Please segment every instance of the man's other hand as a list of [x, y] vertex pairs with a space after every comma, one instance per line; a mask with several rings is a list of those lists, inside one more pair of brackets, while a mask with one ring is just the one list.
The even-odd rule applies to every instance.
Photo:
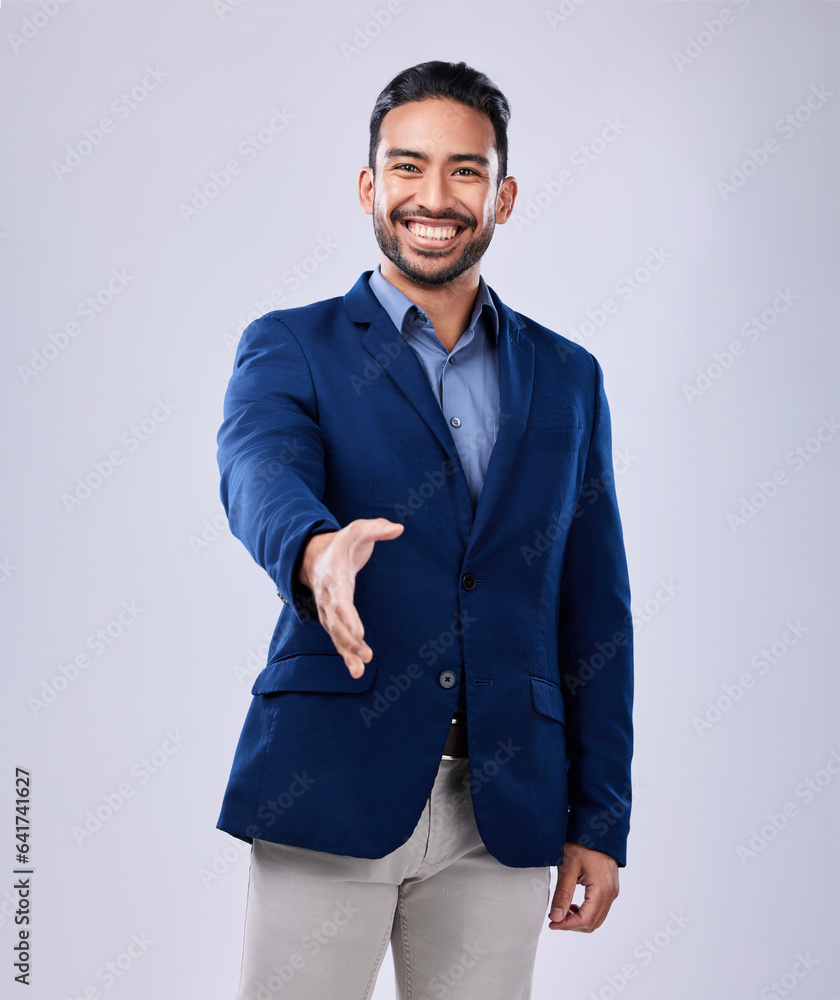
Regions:
[[[591, 932], [598, 928], [607, 916], [612, 903], [619, 893], [618, 864], [611, 856], [575, 843], [566, 842], [563, 865], [558, 867], [558, 879], [549, 913], [549, 929], [555, 929]], [[584, 901], [580, 906], [571, 902], [577, 884], [585, 886]]]
[[368, 562], [376, 541], [395, 539], [405, 529], [403, 524], [379, 517], [370, 519], [356, 519], [338, 531], [317, 533], [308, 542], [304, 551], [299, 576], [301, 582], [311, 589], [321, 623], [330, 636], [337, 650], [343, 657], [350, 674], [355, 678], [363, 676], [365, 663], [370, 661], [373, 655], [372, 650], [363, 640], [364, 628], [353, 601], [356, 573]]

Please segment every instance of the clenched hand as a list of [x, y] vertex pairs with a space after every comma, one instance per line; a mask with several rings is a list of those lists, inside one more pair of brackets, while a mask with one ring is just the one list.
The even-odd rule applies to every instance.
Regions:
[[[549, 929], [571, 930], [588, 933], [598, 928], [606, 917], [612, 903], [619, 893], [618, 864], [611, 856], [576, 843], [566, 842], [564, 849], [563, 865], [558, 867], [558, 879], [549, 914]], [[577, 883], [585, 887], [584, 902], [579, 906], [571, 902]]]

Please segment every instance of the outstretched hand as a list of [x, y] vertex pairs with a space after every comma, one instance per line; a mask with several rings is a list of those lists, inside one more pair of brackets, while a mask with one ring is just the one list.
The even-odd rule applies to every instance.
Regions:
[[363, 638], [364, 628], [353, 600], [356, 574], [370, 559], [375, 542], [397, 538], [404, 529], [404, 525], [381, 517], [369, 519], [356, 519], [338, 531], [316, 534], [310, 539], [305, 548], [299, 575], [302, 583], [311, 589], [318, 613], [319, 621], [330, 636], [337, 650], [343, 657], [350, 674], [355, 678], [363, 676], [365, 663], [371, 660], [373, 652]]
[[[619, 894], [618, 865], [615, 859], [608, 855], [576, 843], [566, 842], [564, 849], [564, 860], [562, 866], [558, 866], [558, 879], [549, 913], [549, 929], [571, 930], [589, 933], [598, 928], [607, 916], [612, 903]], [[584, 900], [581, 906], [571, 902], [577, 884], [585, 886]]]

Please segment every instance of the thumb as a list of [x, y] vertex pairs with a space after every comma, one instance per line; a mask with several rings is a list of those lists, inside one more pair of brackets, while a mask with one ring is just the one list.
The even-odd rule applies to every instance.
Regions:
[[344, 529], [348, 536], [358, 543], [371, 542], [381, 539], [395, 537], [401, 533], [405, 527], [403, 523], [389, 520], [383, 517], [359, 518], [352, 521]]
[[[396, 537], [405, 527], [404, 523], [393, 521], [383, 517], [368, 520], [368, 525], [373, 529], [373, 533], [380, 537]], [[395, 533], [393, 529], [398, 529]]]
[[573, 871], [558, 868], [558, 879], [548, 917], [553, 921], [561, 921], [567, 914], [575, 892], [577, 882]]
[[345, 550], [351, 563], [353, 576], [370, 559], [376, 542], [393, 539], [399, 536], [405, 528], [404, 524], [390, 521], [383, 517], [357, 519], [347, 525], [347, 546]]

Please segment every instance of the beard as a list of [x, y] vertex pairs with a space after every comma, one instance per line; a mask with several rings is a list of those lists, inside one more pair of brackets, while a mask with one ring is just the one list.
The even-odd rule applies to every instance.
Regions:
[[[467, 241], [456, 259], [449, 262], [439, 270], [428, 271], [419, 265], [411, 262], [404, 254], [398, 238], [382, 223], [375, 203], [372, 216], [375, 237], [381, 250], [390, 261], [406, 276], [417, 283], [429, 286], [438, 286], [454, 280], [478, 262], [484, 255], [491, 241], [495, 223], [491, 223], [479, 236]], [[422, 249], [413, 247], [410, 253], [432, 261], [444, 258], [450, 254], [449, 250]], [[453, 215], [434, 217], [437, 218], [451, 218], [473, 229], [476, 224], [475, 220]], [[395, 228], [399, 220], [392, 219]], [[407, 213], [416, 216], [420, 213]]]

